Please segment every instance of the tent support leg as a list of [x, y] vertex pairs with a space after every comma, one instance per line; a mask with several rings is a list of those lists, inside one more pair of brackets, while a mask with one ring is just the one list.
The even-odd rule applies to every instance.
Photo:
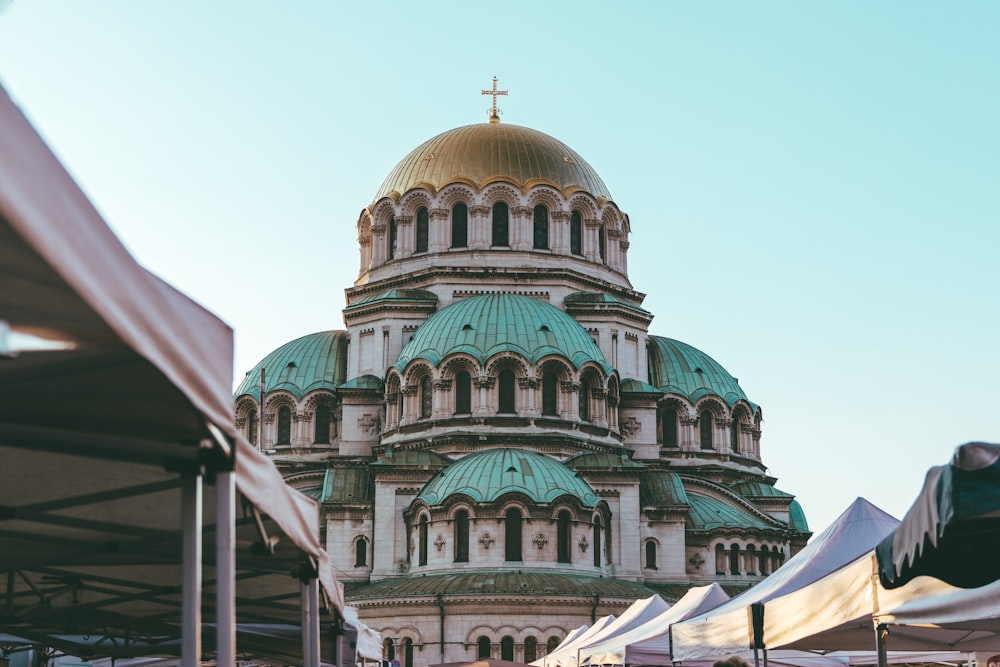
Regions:
[[303, 667], [320, 667], [319, 606], [319, 587], [318, 578], [313, 577], [301, 581], [300, 588], [301, 593], [303, 657]]
[[182, 667], [197, 667], [201, 660], [201, 604], [202, 582], [202, 477], [200, 472], [182, 474], [182, 503], [181, 514], [183, 543], [182, 548], [183, 573], [182, 578]]
[[762, 651], [763, 663], [763, 667], [768, 667], [767, 650], [765, 647]]
[[235, 665], [236, 629], [235, 606], [235, 538], [234, 529], [235, 507], [235, 475], [231, 472], [217, 472], [216, 477], [216, 498], [217, 502], [216, 521], [216, 567], [217, 589], [216, 593], [217, 615], [217, 664], [222, 665]]
[[879, 667], [887, 667], [887, 652], [885, 640], [888, 633], [886, 625], [882, 624], [877, 624], [875, 627], [877, 655]]
[[760, 667], [760, 663], [758, 649], [755, 645], [753, 649], [754, 663], [754, 667]]

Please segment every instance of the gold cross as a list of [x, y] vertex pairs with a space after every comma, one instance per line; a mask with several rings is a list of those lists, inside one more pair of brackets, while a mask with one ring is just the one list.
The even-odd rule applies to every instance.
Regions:
[[482, 89], [481, 95], [492, 95], [492, 108], [490, 111], [490, 122], [494, 123], [499, 122], [498, 109], [496, 103], [496, 99], [498, 95], [508, 96], [508, 90], [497, 90], [497, 79], [494, 75], [492, 82], [493, 86], [491, 90]]

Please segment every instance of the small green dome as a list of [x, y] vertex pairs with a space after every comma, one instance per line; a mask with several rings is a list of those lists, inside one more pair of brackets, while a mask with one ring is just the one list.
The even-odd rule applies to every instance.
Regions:
[[703, 531], [719, 529], [736, 529], [740, 530], [755, 529], [774, 529], [769, 525], [759, 518], [743, 512], [717, 499], [707, 496], [703, 496], [691, 493], [687, 497], [689, 501], [690, 510], [686, 524], [689, 530], [698, 530]]
[[748, 400], [737, 380], [724, 369], [720, 364], [703, 352], [687, 344], [672, 339], [656, 336], [649, 336], [648, 355], [649, 383], [662, 391], [675, 393], [685, 396], [693, 403], [707, 395], [718, 395], [731, 407], [739, 400]]
[[520, 493], [529, 497], [533, 503], [550, 503], [563, 496], [569, 495], [575, 497], [587, 508], [594, 508], [600, 500], [591, 487], [571, 470], [548, 456], [524, 450], [504, 448], [487, 450], [467, 455], [433, 477], [424, 487], [417, 498], [430, 506], [439, 505], [455, 494], [466, 495], [476, 502], [491, 502], [508, 493]]
[[578, 154], [560, 141], [535, 129], [503, 123], [482, 123], [456, 128], [442, 133], [421, 144], [400, 161], [383, 183], [375, 197], [375, 201], [387, 196], [399, 196], [416, 187], [426, 187], [433, 193], [454, 182], [467, 183], [478, 189], [494, 181], [508, 181], [525, 190], [537, 184], [551, 185], [566, 195], [582, 190], [598, 198], [611, 199], [608, 189], [594, 169]]
[[325, 331], [304, 336], [283, 345], [269, 354], [248, 373], [235, 392], [236, 397], [249, 395], [259, 399], [261, 368], [265, 371], [265, 391], [286, 390], [299, 398], [316, 389], [323, 388], [332, 390], [345, 381], [349, 338], [345, 331]]
[[394, 367], [402, 371], [414, 359], [425, 359], [434, 366], [453, 353], [467, 353], [483, 364], [496, 353], [515, 352], [533, 364], [548, 355], [558, 355], [568, 359], [576, 369], [591, 361], [598, 364], [607, 372], [612, 371], [597, 345], [581, 325], [559, 308], [540, 300], [522, 295], [500, 294], [485, 294], [460, 300], [444, 308], [426, 320], [403, 348]]
[[789, 524], [793, 530], [802, 533], [810, 532], [807, 520], [803, 509], [797, 500], [791, 500], [789, 507]]

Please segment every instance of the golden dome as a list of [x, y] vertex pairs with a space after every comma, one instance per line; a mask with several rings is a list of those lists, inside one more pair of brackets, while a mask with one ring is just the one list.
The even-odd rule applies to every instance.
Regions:
[[582, 190], [598, 198], [611, 199], [607, 187], [593, 168], [568, 146], [547, 134], [521, 126], [498, 123], [481, 123], [449, 130], [425, 142], [409, 153], [390, 173], [379, 190], [374, 201], [387, 196], [397, 197], [416, 187], [425, 187], [433, 193], [454, 182], [468, 183], [477, 190], [494, 181], [511, 182], [524, 190], [537, 185], [551, 185], [566, 195]]

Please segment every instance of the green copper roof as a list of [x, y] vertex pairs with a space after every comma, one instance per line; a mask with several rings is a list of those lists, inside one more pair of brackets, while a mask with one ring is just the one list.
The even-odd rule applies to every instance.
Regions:
[[747, 498], [793, 498], [791, 494], [778, 490], [773, 486], [762, 482], [747, 480], [743, 480], [730, 485], [733, 491]]
[[538, 184], [551, 185], [564, 194], [582, 190], [598, 198], [611, 199], [608, 188], [593, 168], [578, 154], [563, 143], [544, 133], [525, 127], [503, 123], [481, 123], [452, 129], [429, 139], [405, 156], [386, 178], [376, 195], [374, 201], [387, 196], [399, 196], [416, 187], [425, 187], [434, 193], [450, 183], [460, 182], [469, 184], [477, 190], [494, 181], [507, 181], [524, 190]]
[[582, 468], [644, 468], [646, 467], [642, 464], [632, 460], [629, 451], [623, 450], [619, 453], [605, 451], [597, 452], [587, 452], [574, 456], [566, 461], [565, 465], [575, 470]]
[[265, 372], [265, 392], [287, 390], [298, 398], [315, 389], [322, 388], [333, 390], [346, 379], [348, 337], [345, 331], [325, 331], [304, 336], [283, 345], [269, 354], [248, 373], [235, 392], [235, 396], [250, 395], [259, 399], [260, 373], [262, 367]]
[[370, 474], [367, 468], [352, 468], [330, 468], [326, 470], [320, 502], [325, 503], [358, 504], [369, 504], [373, 502], [374, 496], [374, 485]]
[[487, 450], [468, 455], [437, 474], [425, 486], [417, 497], [432, 506], [439, 505], [454, 494], [463, 494], [478, 502], [491, 502], [508, 493], [522, 493], [537, 503], [550, 503], [563, 496], [568, 495], [575, 497], [586, 507], [594, 507], [600, 500], [588, 484], [561, 463], [547, 456], [524, 450], [504, 448]]
[[383, 383], [381, 379], [373, 375], [367, 374], [353, 378], [337, 386], [340, 389], [376, 390], [382, 391], [383, 387]]
[[345, 593], [348, 602], [381, 598], [432, 597], [439, 593], [445, 595], [471, 595], [480, 596], [503, 595], [522, 595], [533, 600], [543, 596], [598, 596], [602, 599], [615, 598], [630, 600], [647, 598], [657, 592], [635, 582], [604, 577], [525, 571], [467, 570], [458, 573], [438, 574], [380, 580], [369, 584], [353, 585], [347, 582]]
[[663, 470], [656, 470], [643, 473], [640, 478], [640, 502], [642, 507], [656, 507], [688, 505], [689, 500], [680, 477], [675, 473]]
[[630, 378], [621, 380], [621, 393], [657, 393], [662, 394], [663, 392], [651, 385], [645, 382]]
[[710, 530], [722, 528], [755, 529], [772, 529], [773, 527], [756, 517], [745, 513], [721, 501], [711, 497], [694, 494], [688, 494], [690, 510], [686, 525], [689, 530]]
[[431, 450], [412, 450], [408, 449], [398, 450], [387, 449], [385, 453], [378, 459], [370, 464], [374, 466], [395, 466], [428, 468], [433, 467], [442, 467], [452, 464], [449, 459]]
[[717, 395], [731, 406], [741, 399], [748, 400], [736, 379], [727, 372], [720, 364], [703, 352], [689, 345], [672, 339], [656, 336], [649, 336], [648, 355], [649, 383], [663, 391], [677, 393], [688, 398], [692, 403], [707, 395]]
[[630, 302], [610, 294], [598, 292], [576, 292], [567, 296], [563, 301], [567, 306], [585, 304], [600, 304], [620, 306], [646, 315], [651, 315], [650, 312]]
[[422, 358], [436, 366], [449, 355], [457, 353], [469, 354], [482, 363], [500, 352], [515, 352], [533, 364], [548, 355], [559, 355], [568, 359], [576, 369], [589, 361], [597, 362], [607, 373], [611, 370], [597, 345], [580, 324], [562, 310], [545, 302], [527, 296], [504, 294], [486, 294], [460, 300], [435, 313], [422, 324], [403, 348], [395, 365], [401, 371], [414, 359]]
[[809, 529], [805, 514], [803, 509], [797, 500], [792, 500], [789, 507], [790, 516], [789, 525], [795, 530], [799, 532], [809, 532]]
[[358, 299], [351, 303], [344, 311], [348, 311], [363, 306], [368, 306], [377, 303], [411, 303], [415, 302], [429, 304], [436, 304], [439, 298], [432, 292], [425, 290], [414, 289], [410, 290], [402, 289], [393, 289], [378, 294], [365, 296]]

